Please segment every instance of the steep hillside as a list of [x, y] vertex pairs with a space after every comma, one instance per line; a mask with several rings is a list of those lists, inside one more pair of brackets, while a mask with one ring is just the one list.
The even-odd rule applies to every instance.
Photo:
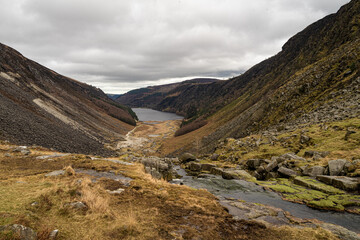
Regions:
[[166, 103], [170, 103], [181, 96], [183, 92], [187, 91], [192, 88], [197, 86], [210, 85], [215, 83], [220, 82], [220, 80], [208, 78], [197, 78], [177, 83], [155, 86], [151, 86], [144, 88], [133, 90], [129, 92], [119, 96], [116, 101], [122, 104], [132, 107], [145, 107], [160, 110], [162, 111], [175, 112], [185, 116], [187, 113]]
[[360, 1], [351, 1], [336, 13], [328, 16], [311, 25], [290, 39], [283, 47], [282, 51], [276, 55], [256, 65], [240, 76], [228, 81], [205, 85], [194, 86], [181, 93], [178, 97], [170, 102], [162, 102], [163, 109], [174, 108], [181, 112], [186, 112], [191, 108], [196, 110], [195, 118], [207, 116], [209, 124], [199, 130], [173, 140], [167, 147], [177, 146], [177, 148], [182, 147], [195, 137], [199, 140], [202, 136], [202, 146], [210, 149], [219, 139], [229, 137], [242, 137], [252, 132], [271, 127], [282, 127], [293, 124], [339, 120], [350, 117], [358, 117], [360, 112], [359, 107], [359, 92], [360, 16]]
[[105, 154], [110, 152], [104, 149], [104, 144], [111, 138], [119, 138], [131, 129], [135, 122], [131, 110], [112, 101], [99, 89], [63, 76], [28, 59], [10, 47], [0, 44], [0, 138], [20, 144], [30, 145], [34, 144], [56, 149], [60, 151], [82, 153]]

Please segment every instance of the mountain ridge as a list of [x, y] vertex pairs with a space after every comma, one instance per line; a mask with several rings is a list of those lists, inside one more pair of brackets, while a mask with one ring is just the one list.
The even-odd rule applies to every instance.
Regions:
[[110, 150], [104, 149], [104, 145], [112, 138], [122, 138], [135, 124], [134, 115], [130, 109], [112, 101], [99, 89], [72, 79], [63, 76], [25, 57], [17, 51], [0, 43], [0, 120], [0, 137], [18, 144], [30, 145], [34, 144], [68, 152], [102, 154], [110, 154]]

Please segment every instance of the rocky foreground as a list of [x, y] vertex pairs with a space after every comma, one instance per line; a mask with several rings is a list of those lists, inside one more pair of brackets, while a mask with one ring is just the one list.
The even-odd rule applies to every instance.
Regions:
[[145, 157], [138, 154], [129, 152], [119, 157], [109, 159], [93, 156], [52, 152], [47, 149], [38, 147], [21, 147], [2, 142], [0, 146], [0, 216], [0, 239], [265, 239], [296, 239], [300, 237], [308, 239], [337, 239], [336, 235], [345, 239], [355, 239], [359, 236], [340, 227], [296, 219], [284, 213], [283, 217], [289, 223], [278, 225], [263, 221], [253, 221], [250, 213], [261, 213], [265, 215], [272, 216], [282, 210], [241, 202], [230, 205], [252, 210], [243, 216], [248, 216], [247, 220], [235, 218], [226, 211], [217, 198], [205, 190], [198, 190], [156, 179], [165, 176], [169, 179], [177, 176], [172, 167], [181, 160], [173, 158]]

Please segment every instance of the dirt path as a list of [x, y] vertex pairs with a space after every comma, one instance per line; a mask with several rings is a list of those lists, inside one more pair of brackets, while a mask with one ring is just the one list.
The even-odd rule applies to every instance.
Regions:
[[166, 121], [154, 121], [138, 122], [136, 127], [126, 135], [125, 140], [118, 143], [116, 148], [123, 151], [131, 151], [140, 153], [146, 155], [161, 155], [160, 147], [165, 140], [173, 137], [175, 132], [179, 127], [181, 123], [181, 120], [170, 120]]

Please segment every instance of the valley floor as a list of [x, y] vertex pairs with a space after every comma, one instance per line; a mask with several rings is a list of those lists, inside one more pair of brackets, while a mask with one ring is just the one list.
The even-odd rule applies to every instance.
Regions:
[[[260, 204], [247, 203], [238, 199], [216, 197], [206, 190], [198, 190], [188, 186], [172, 184], [164, 180], [157, 180], [147, 173], [152, 169], [143, 165], [156, 163], [159, 172], [163, 166], [164, 162], [173, 160], [149, 156], [161, 156], [161, 143], [172, 137], [181, 121], [166, 121], [160, 123], [142, 122], [126, 136], [126, 140], [115, 144], [119, 149], [119, 157], [107, 159], [102, 157], [76, 154], [59, 153], [40, 147], [23, 147], [4, 142], [0, 142], [0, 239], [37, 239], [50, 239], [82, 239], [339, 239], [359, 239], [358, 235], [331, 224], [324, 229], [325, 225], [316, 221], [304, 220], [293, 217], [285, 211]], [[217, 150], [218, 161], [211, 161], [209, 156], [203, 155], [200, 164], [215, 163], [217, 167], [232, 167], [240, 163], [226, 160], [238, 155], [233, 145], [228, 145], [231, 141]], [[270, 224], [276, 214], [286, 220], [286, 224]], [[276, 190], [270, 186], [274, 182], [264, 182], [264, 186]], [[24, 233], [35, 238], [20, 238]], [[234, 217], [234, 210], [238, 215], [240, 210], [241, 217]], [[180, 164], [175, 158], [173, 164]], [[21, 224], [25, 229], [13, 224]]]

